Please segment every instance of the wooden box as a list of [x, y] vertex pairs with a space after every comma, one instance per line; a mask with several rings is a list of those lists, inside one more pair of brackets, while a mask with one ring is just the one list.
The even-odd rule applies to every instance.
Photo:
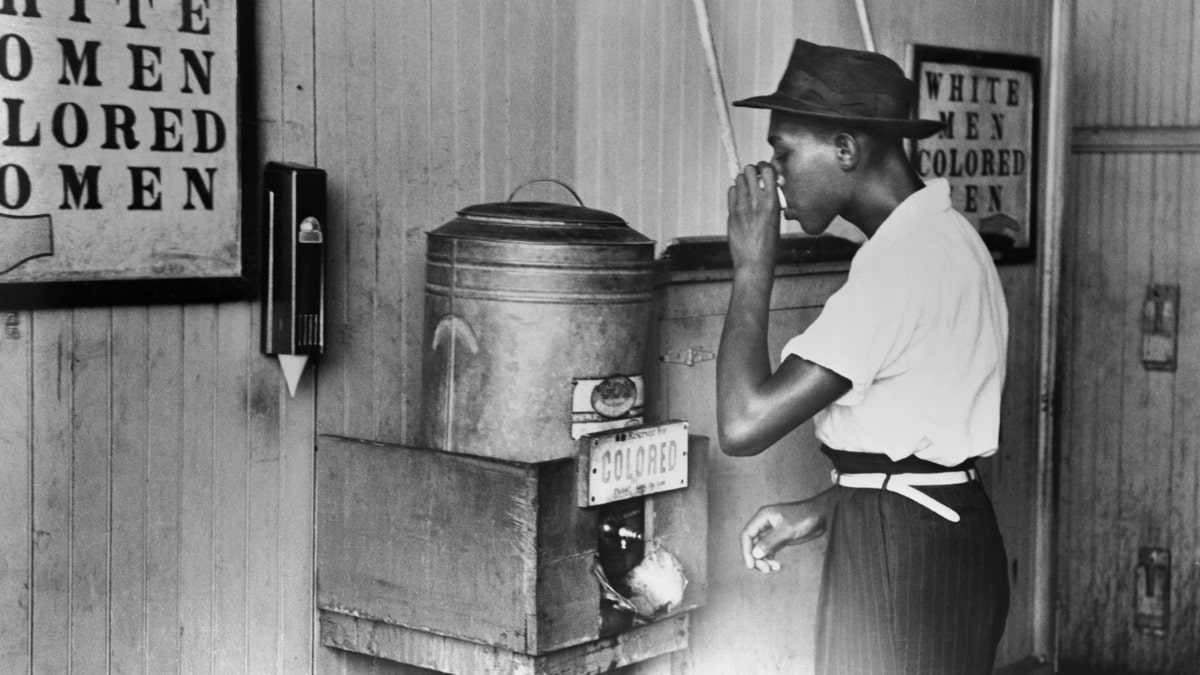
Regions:
[[[601, 640], [600, 588], [591, 570], [597, 546], [597, 510], [577, 507], [577, 468], [575, 458], [531, 464], [326, 436], [317, 439], [317, 594], [324, 644], [449, 672], [599, 672], [567, 668], [563, 663], [639, 660], [686, 646], [687, 612], [703, 604], [706, 596], [707, 495], [705, 478], [708, 438], [689, 436], [689, 487], [645, 497], [646, 539], [654, 539], [679, 558], [689, 581], [682, 604], [662, 620]], [[495, 670], [496, 662], [511, 664], [516, 670]]]

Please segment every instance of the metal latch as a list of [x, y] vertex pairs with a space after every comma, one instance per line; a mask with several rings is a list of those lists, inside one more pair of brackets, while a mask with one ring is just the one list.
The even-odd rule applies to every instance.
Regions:
[[669, 352], [660, 356], [660, 361], [666, 363], [674, 363], [686, 365], [690, 367], [697, 363], [712, 360], [716, 357], [715, 353], [700, 349], [689, 347], [688, 349]]

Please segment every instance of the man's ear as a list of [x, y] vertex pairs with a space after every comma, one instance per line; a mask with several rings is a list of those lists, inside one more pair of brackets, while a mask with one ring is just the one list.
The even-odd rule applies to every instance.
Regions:
[[863, 148], [857, 138], [852, 134], [844, 132], [840, 132], [835, 136], [834, 141], [835, 155], [839, 165], [843, 171], [849, 171], [856, 168], [862, 158]]

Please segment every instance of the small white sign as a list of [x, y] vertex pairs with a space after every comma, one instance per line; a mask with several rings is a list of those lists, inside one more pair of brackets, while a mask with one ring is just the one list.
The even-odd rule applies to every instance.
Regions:
[[613, 375], [605, 378], [579, 379], [574, 380], [572, 389], [571, 430], [572, 438], [577, 440], [586, 435], [611, 430], [637, 426], [644, 423], [643, 412], [645, 393], [644, 381], [642, 375]]
[[589, 435], [584, 438], [581, 461], [587, 472], [587, 495], [580, 495], [580, 506], [595, 506], [629, 498], [687, 487], [688, 477], [688, 422], [674, 421], [656, 425], [631, 428]]

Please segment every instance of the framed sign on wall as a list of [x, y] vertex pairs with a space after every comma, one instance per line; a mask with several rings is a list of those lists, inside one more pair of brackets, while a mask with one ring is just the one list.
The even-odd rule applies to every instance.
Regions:
[[242, 121], [242, 106], [252, 101], [251, 19], [236, 0], [128, 0], [124, 2], [43, 2], [16, 0], [0, 3], [0, 147], [0, 307], [23, 307], [222, 300], [252, 294], [257, 243], [250, 233], [243, 187], [248, 157], [253, 157], [252, 135]]
[[924, 45], [910, 46], [910, 74], [918, 86], [917, 116], [944, 121], [945, 129], [932, 137], [912, 142], [910, 149], [914, 165], [922, 179], [945, 178], [950, 184], [953, 204], [978, 230], [999, 263], [1032, 261], [1036, 256], [1037, 187], [1039, 119], [1039, 83], [1040, 61], [1037, 57], [973, 51]]

